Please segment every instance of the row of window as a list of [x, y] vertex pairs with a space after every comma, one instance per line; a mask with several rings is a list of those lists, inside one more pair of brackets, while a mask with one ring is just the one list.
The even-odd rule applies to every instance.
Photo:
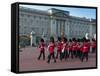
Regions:
[[89, 25], [89, 22], [82, 21], [74, 20], [70, 20], [70, 24], [78, 24], [79, 25], [84, 24], [85, 25]]
[[29, 19], [34, 19], [38, 20], [36, 19], [43, 20], [49, 20], [51, 18], [44, 16], [39, 16], [38, 14], [38, 16], [26, 14], [20, 14], [20, 18], [25, 18], [25, 17]]
[[43, 32], [46, 33], [49, 31], [47, 27], [30, 27], [26, 26], [22, 27], [20, 25], [20, 33], [23, 32], [24, 33], [28, 32], [29, 34], [32, 30], [33, 31], [39, 34], [42, 34]]
[[45, 26], [50, 25], [50, 22], [48, 21], [44, 21], [34, 20], [24, 19], [20, 19], [20, 22], [19, 22], [21, 25], [25, 25], [30, 26], [28, 25], [32, 26], [30, 25], [39, 26], [43, 26], [47, 27]]

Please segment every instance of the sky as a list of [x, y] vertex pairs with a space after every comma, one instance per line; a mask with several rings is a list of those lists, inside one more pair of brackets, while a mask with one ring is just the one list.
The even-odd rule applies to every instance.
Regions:
[[61, 9], [62, 10], [69, 11], [70, 13], [70, 15], [78, 17], [85, 17], [91, 19], [91, 18], [96, 19], [96, 9], [91, 8], [93, 9], [87, 8], [81, 8], [69, 7], [65, 7], [55, 6], [57, 7], [53, 6], [47, 6], [33, 5], [19, 5], [21, 6], [29, 8], [41, 10], [46, 11], [51, 8]]

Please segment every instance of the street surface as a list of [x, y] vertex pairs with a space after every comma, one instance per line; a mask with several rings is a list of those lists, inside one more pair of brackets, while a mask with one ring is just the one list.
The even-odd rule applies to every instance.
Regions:
[[39, 53], [39, 49], [38, 48], [29, 46], [30, 47], [23, 48], [19, 50], [21, 50], [19, 54], [19, 70], [22, 71], [31, 71], [40, 70], [44, 70], [59, 69], [67, 69], [71, 68], [69, 69], [74, 68], [81, 68], [92, 67], [96, 67], [96, 54], [94, 53], [89, 53], [89, 58], [87, 63], [85, 60], [82, 62], [78, 59], [80, 58], [73, 58], [75, 59], [68, 58], [66, 61], [64, 60], [61, 62], [58, 58], [56, 63], [55, 64], [53, 59], [52, 58], [49, 64], [45, 61], [47, 61], [48, 52], [49, 51], [45, 50], [46, 57], [44, 61], [42, 58], [42, 56], [40, 60], [37, 60]]

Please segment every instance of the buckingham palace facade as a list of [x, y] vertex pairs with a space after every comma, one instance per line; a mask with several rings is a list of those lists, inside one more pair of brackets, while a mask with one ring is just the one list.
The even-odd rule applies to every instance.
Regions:
[[49, 9], [46, 11], [45, 11], [34, 9], [24, 7], [20, 7], [19, 10], [19, 35], [29, 35], [33, 30], [36, 36], [43, 36], [43, 35], [47, 38], [51, 37], [49, 36], [54, 36], [56, 38], [61, 36], [63, 31], [65, 37], [70, 38], [83, 38], [87, 32], [92, 38], [95, 33], [96, 35], [96, 21], [95, 19], [91, 19], [91, 20], [84, 17], [77, 17], [70, 15], [70, 12], [68, 11], [58, 9], [54, 8]]

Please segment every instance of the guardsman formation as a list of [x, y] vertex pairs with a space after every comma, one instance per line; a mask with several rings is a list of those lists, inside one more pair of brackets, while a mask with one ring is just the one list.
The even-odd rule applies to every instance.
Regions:
[[[92, 41], [85, 39], [85, 38], [82, 40], [77, 39], [77, 41], [75, 38], [71, 39], [70, 38], [68, 42], [67, 38], [63, 38], [62, 40], [62, 38], [58, 38], [58, 41], [55, 42], [53, 37], [51, 37], [49, 43], [46, 50], [45, 46], [46, 48], [45, 43], [43, 39], [40, 40], [39, 48], [38, 46], [40, 53], [38, 57], [38, 60], [40, 60], [41, 56], [43, 56], [43, 60], [45, 60], [45, 51], [48, 51], [49, 53], [47, 59], [48, 57], [47, 63], [50, 63], [50, 60], [53, 59], [54, 61], [54, 63], [56, 63], [56, 59], [57, 59], [61, 60], [59, 61], [66, 60], [69, 58], [76, 59], [74, 58], [79, 58], [82, 63], [84, 60], [88, 61], [88, 54], [89, 52], [94, 53], [96, 52], [96, 40], [94, 39], [92, 39]], [[92, 48], [90, 52], [90, 46]], [[56, 51], [55, 49], [56, 47]]]

